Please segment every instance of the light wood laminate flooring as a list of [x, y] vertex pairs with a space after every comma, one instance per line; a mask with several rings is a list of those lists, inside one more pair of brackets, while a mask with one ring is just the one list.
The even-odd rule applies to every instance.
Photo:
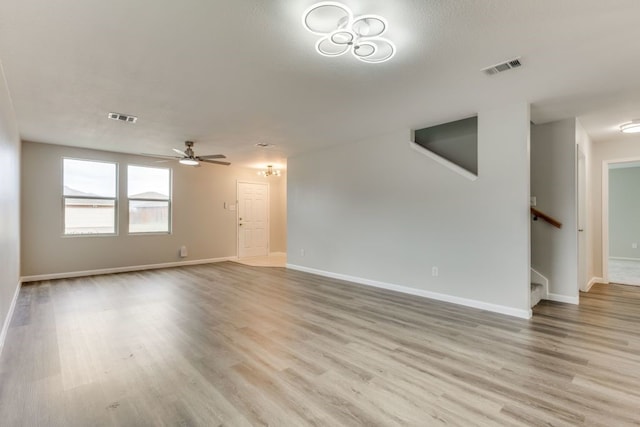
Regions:
[[229, 262], [217, 264], [32, 283], [22, 288], [0, 363], [0, 426], [332, 426], [543, 425], [566, 426], [584, 425], [613, 426], [640, 425], [640, 287], [595, 285], [578, 306], [543, 301], [536, 306], [534, 318], [528, 321], [278, 268], [260, 268]]
[[250, 266], [259, 267], [286, 267], [286, 262], [287, 258], [286, 254], [271, 254], [267, 256], [263, 256], [242, 258], [232, 261], [242, 264]]

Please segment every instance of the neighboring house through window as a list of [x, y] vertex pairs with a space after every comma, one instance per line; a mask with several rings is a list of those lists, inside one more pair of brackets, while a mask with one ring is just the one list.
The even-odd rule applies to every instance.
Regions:
[[171, 229], [171, 176], [170, 169], [129, 165], [127, 170], [129, 214], [129, 233], [169, 233]]
[[117, 172], [116, 163], [63, 158], [63, 193], [64, 215], [64, 235], [98, 235], [102, 234], [111, 235], [116, 234]]

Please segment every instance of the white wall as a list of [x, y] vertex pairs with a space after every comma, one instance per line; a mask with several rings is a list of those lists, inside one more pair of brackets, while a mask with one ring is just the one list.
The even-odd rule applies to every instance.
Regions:
[[20, 180], [20, 142], [15, 115], [3, 71], [0, 65], [0, 352], [1, 352], [10, 319], [10, 314], [19, 285], [20, 255]]
[[[478, 136], [479, 178], [475, 181], [469, 181], [408, 147], [409, 130], [293, 157], [288, 160], [288, 263], [296, 268], [311, 269], [404, 287], [408, 292], [423, 291], [441, 296], [453, 296], [455, 301], [471, 305], [479, 301], [488, 309], [524, 316], [529, 315], [529, 223], [528, 206], [529, 184], [529, 108], [525, 103], [479, 113]], [[439, 277], [432, 277], [432, 266], [439, 267]]]
[[629, 160], [640, 160], [640, 135], [634, 134], [629, 135], [621, 135], [620, 139], [605, 141], [598, 141], [593, 144], [593, 154], [591, 164], [591, 169], [593, 173], [593, 187], [592, 191], [593, 201], [592, 211], [594, 228], [594, 237], [592, 262], [594, 266], [594, 275], [604, 277], [603, 264], [603, 242], [602, 227], [603, 193], [602, 188], [603, 174], [603, 165], [606, 161]]
[[[29, 142], [23, 142], [22, 199], [22, 277], [46, 275], [186, 261], [205, 260], [236, 256], [236, 212], [224, 208], [224, 202], [234, 205], [236, 198], [236, 180], [257, 182], [268, 180], [258, 176], [255, 170], [241, 168], [207, 165], [196, 168], [182, 166], [177, 163], [155, 163], [155, 159], [132, 155]], [[96, 236], [66, 237], [62, 235], [62, 157], [114, 161], [119, 163], [120, 174], [119, 201], [120, 231], [117, 237]], [[173, 167], [172, 233], [156, 235], [128, 235], [126, 224], [127, 213], [125, 173], [127, 164]], [[271, 240], [284, 241], [285, 228], [271, 229]], [[281, 186], [270, 186], [271, 199], [281, 203], [284, 198], [279, 194]], [[178, 248], [187, 245], [189, 256], [183, 259], [178, 256]], [[272, 224], [282, 227], [283, 219], [272, 217]], [[270, 209], [273, 216], [285, 209]]]
[[578, 259], [577, 212], [576, 151], [576, 119], [567, 119], [561, 121], [531, 126], [531, 195], [537, 198], [537, 209], [562, 222], [561, 230], [542, 220], [531, 222], [531, 266], [549, 279], [549, 299], [578, 303]]

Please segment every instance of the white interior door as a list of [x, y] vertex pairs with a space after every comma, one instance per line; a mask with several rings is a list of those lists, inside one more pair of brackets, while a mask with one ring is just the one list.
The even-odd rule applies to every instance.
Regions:
[[587, 257], [587, 250], [586, 243], [588, 230], [587, 230], [586, 179], [586, 158], [579, 146], [578, 148], [577, 182], [578, 188], [578, 216], [578, 286], [579, 290], [585, 291], [587, 287], [587, 265], [586, 261]]
[[261, 256], [268, 256], [268, 184], [264, 183], [256, 183], [238, 182], [238, 233], [239, 243], [238, 258]]

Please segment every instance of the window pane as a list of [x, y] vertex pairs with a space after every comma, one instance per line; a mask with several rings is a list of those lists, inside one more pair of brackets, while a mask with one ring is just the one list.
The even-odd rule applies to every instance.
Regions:
[[116, 167], [115, 163], [111, 163], [69, 159], [64, 159], [63, 164], [64, 196], [71, 196], [94, 197], [116, 197]]
[[164, 199], [168, 200], [170, 197], [170, 170], [165, 168], [158, 168], [135, 166], [128, 166], [128, 197], [136, 199]]
[[147, 201], [129, 200], [129, 233], [158, 232], [169, 232], [169, 202], [159, 201]]
[[87, 199], [79, 199], [65, 198], [65, 234], [115, 234], [115, 200]]

